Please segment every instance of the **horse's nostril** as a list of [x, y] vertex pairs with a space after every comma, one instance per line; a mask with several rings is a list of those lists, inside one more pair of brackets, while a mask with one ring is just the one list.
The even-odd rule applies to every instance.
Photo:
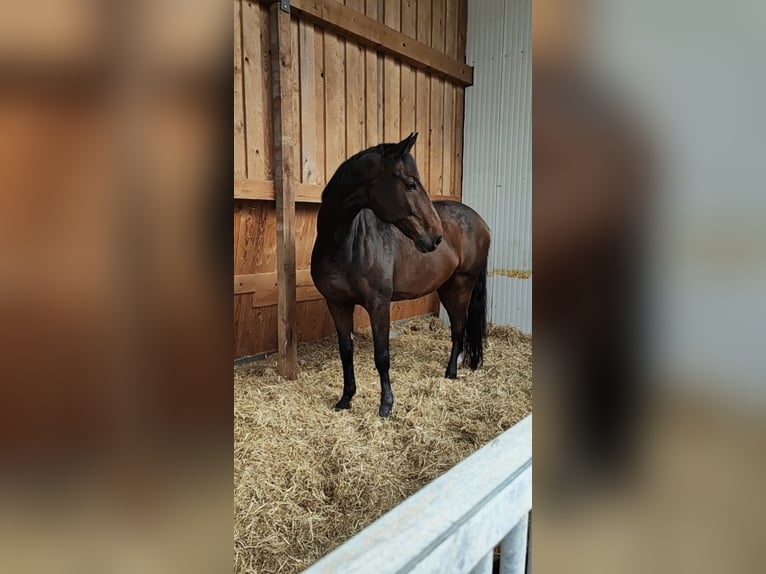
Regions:
[[434, 241], [434, 246], [438, 246], [442, 241], [442, 236], [438, 236]]

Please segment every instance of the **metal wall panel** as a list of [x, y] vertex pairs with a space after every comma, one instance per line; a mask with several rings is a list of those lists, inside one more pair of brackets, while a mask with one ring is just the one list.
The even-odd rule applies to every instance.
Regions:
[[474, 66], [474, 85], [466, 89], [465, 114], [463, 185], [463, 201], [482, 215], [492, 230], [492, 243], [489, 264], [490, 321], [495, 324], [512, 325], [529, 334], [532, 328], [532, 252], [531, 239], [532, 217], [531, 142], [531, 0], [472, 0], [468, 4], [467, 63]]

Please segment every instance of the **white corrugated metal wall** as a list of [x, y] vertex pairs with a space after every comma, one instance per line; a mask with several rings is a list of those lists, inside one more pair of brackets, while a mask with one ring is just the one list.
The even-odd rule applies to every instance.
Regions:
[[468, 4], [467, 63], [474, 66], [474, 85], [466, 90], [465, 111], [463, 186], [463, 201], [482, 215], [492, 230], [492, 243], [489, 262], [490, 321], [495, 324], [512, 325], [527, 333], [532, 331], [532, 236], [531, 111], [531, 0], [470, 0]]

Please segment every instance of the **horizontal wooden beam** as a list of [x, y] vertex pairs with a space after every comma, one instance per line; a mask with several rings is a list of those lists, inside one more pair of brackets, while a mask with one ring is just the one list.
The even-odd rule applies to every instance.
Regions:
[[[241, 179], [235, 181], [234, 194], [234, 199], [261, 200], [274, 201], [276, 198], [276, 194], [273, 180], [259, 180]], [[322, 185], [298, 183], [295, 186], [295, 201], [301, 203], [321, 203], [321, 195], [324, 188]]]
[[291, 11], [346, 38], [350, 38], [361, 44], [372, 47], [381, 52], [390, 54], [415, 67], [444, 78], [461, 86], [473, 85], [473, 68], [440, 52], [365, 15], [334, 0], [290, 0]]
[[[270, 307], [276, 305], [278, 300], [278, 291], [276, 289], [262, 292], [256, 292], [254, 295], [253, 307]], [[323, 297], [314, 286], [298, 286], [296, 289], [296, 302], [300, 303], [310, 301], [323, 299]]]
[[[278, 295], [278, 281], [276, 272], [262, 273], [234, 275], [234, 295], [249, 293], [255, 293], [253, 307], [260, 307], [277, 305]], [[309, 270], [297, 270], [296, 275], [296, 289], [297, 301], [300, 302], [323, 299], [321, 295], [314, 285]]]
[[[270, 180], [266, 181], [258, 180], [240, 179], [235, 182], [234, 193], [234, 199], [276, 201], [275, 193], [274, 182]], [[296, 201], [300, 203], [321, 203], [321, 196], [324, 186], [315, 184], [307, 184], [299, 183], [295, 184], [296, 190]], [[430, 195], [432, 201], [448, 200], [460, 202], [460, 197], [444, 195]]]
[[270, 180], [269, 181], [257, 180], [239, 180], [235, 182], [234, 193], [234, 199], [240, 199], [263, 200], [275, 200], [276, 197], [275, 192], [274, 182]]

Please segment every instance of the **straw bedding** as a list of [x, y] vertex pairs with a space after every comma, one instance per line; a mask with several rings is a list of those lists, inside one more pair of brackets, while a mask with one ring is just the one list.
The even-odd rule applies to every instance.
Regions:
[[478, 370], [460, 369], [456, 381], [443, 378], [450, 347], [449, 329], [435, 317], [421, 317], [392, 328], [391, 351], [391, 378], [396, 401], [389, 420], [378, 419], [379, 384], [373, 361], [370, 330], [362, 330], [355, 335], [355, 364], [357, 391], [350, 411], [335, 412], [332, 408], [342, 392], [342, 375], [335, 337], [299, 345], [299, 379], [287, 382], [277, 376], [275, 356], [235, 368], [235, 564], [237, 572], [282, 573], [299, 572], [531, 412], [532, 339], [511, 328], [490, 328], [483, 367]]

